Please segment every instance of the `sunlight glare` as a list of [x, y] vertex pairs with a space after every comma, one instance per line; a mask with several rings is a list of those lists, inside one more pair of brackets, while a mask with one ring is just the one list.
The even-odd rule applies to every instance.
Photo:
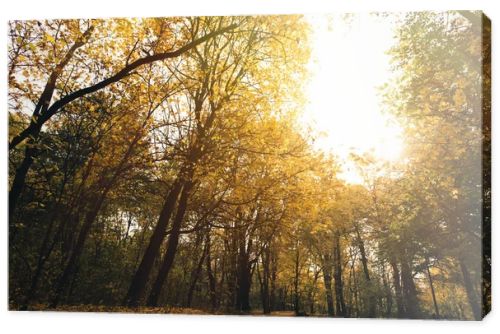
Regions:
[[309, 67], [311, 77], [307, 90], [308, 101], [306, 119], [312, 127], [322, 135], [316, 139], [315, 146], [327, 152], [333, 152], [344, 164], [340, 177], [352, 183], [361, 183], [362, 181], [349, 158], [350, 153], [360, 154], [369, 153], [378, 159], [390, 162], [397, 162], [401, 157], [403, 146], [401, 129], [388, 115], [383, 113], [379, 89], [390, 77], [389, 57], [385, 52], [391, 47], [393, 40], [392, 24], [367, 13], [344, 17], [337, 15], [329, 15], [307, 16], [312, 28], [312, 52]]

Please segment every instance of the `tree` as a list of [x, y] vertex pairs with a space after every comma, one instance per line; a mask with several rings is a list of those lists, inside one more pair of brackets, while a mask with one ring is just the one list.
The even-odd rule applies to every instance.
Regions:
[[[147, 45], [142, 49], [147, 55], [129, 63], [137, 48], [139, 41], [136, 42], [125, 60], [125, 65], [115, 73], [97, 82], [66, 93], [63, 97], [51, 104], [51, 100], [56, 89], [56, 84], [60, 76], [79, 48], [86, 44], [95, 28], [89, 21], [86, 29], [81, 35], [76, 33], [75, 41], [59, 62], [54, 66], [32, 114], [29, 126], [12, 138], [9, 144], [9, 150], [15, 149], [23, 140], [28, 139], [22, 163], [18, 167], [9, 192], [9, 217], [13, 214], [19, 197], [24, 187], [26, 176], [37, 154], [36, 146], [40, 131], [45, 123], [72, 101], [105, 88], [129, 76], [133, 71], [142, 66], [155, 62], [177, 57], [216, 36], [231, 30], [237, 26], [228, 26], [189, 42], [173, 51], [166, 51], [159, 49], [165, 46], [160, 42]], [[62, 26], [63, 22], [56, 22], [55, 37], [45, 32], [41, 43], [52, 42], [54, 49], [58, 46], [56, 38], [66, 41], [66, 36], [60, 37], [59, 32], [65, 30]], [[19, 58], [20, 51], [15, 51], [11, 62], [9, 78], [15, 77], [16, 62]], [[22, 46], [14, 46], [12, 50], [19, 50], [23, 46], [34, 48], [32, 44], [27, 44], [23, 41], [28, 37], [18, 36], [13, 40], [22, 42]], [[103, 59], [104, 63], [93, 65], [99, 68], [113, 67], [106, 63], [110, 60]], [[157, 37], [160, 41], [165, 28], [160, 27]], [[74, 34], [79, 28], [72, 27], [67, 29]], [[54, 56], [49, 53], [47, 60], [41, 60], [48, 63]], [[22, 31], [28, 36], [36, 33], [29, 31]], [[23, 72], [23, 77], [33, 77], [29, 73]], [[15, 35], [15, 28], [11, 28], [11, 33]], [[118, 28], [124, 25], [119, 23]], [[46, 24], [50, 27], [52, 22]], [[67, 88], [65, 82], [63, 88]], [[12, 85], [17, 86], [14, 82]]]

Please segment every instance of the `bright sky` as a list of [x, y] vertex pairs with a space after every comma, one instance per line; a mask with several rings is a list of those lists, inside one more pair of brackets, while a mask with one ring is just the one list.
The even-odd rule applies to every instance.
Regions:
[[362, 154], [370, 151], [378, 159], [394, 162], [399, 159], [402, 149], [401, 129], [390, 117], [382, 112], [381, 98], [378, 88], [390, 78], [389, 59], [385, 52], [390, 48], [393, 42], [393, 27], [389, 19], [361, 13], [345, 19], [340, 15], [312, 15], [307, 18], [312, 27], [312, 54], [309, 66], [312, 75], [307, 92], [308, 103], [305, 118], [314, 128], [324, 134], [316, 140], [317, 147], [323, 150], [332, 152], [345, 162], [340, 176], [348, 182], [361, 183], [362, 181], [349, 157], [350, 153]]

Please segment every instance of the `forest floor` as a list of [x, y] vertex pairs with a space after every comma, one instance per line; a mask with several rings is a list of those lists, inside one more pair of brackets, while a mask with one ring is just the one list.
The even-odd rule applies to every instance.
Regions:
[[[62, 305], [55, 308], [50, 308], [45, 304], [37, 304], [30, 306], [29, 311], [39, 311], [62, 312], [96, 312], [119, 313], [131, 313], [154, 314], [175, 314], [198, 315], [239, 315], [262, 316], [272, 316], [291, 317], [295, 316], [295, 311], [275, 311], [267, 315], [263, 314], [262, 310], [256, 309], [248, 313], [226, 312], [222, 311], [212, 312], [205, 310], [194, 308], [170, 307], [145, 307], [131, 308], [119, 306], [89, 305]], [[19, 309], [10, 305], [9, 310], [14, 311]]]
[[[50, 308], [45, 304], [36, 304], [29, 307], [29, 311], [40, 311], [63, 312], [97, 312], [120, 313], [133, 313], [156, 314], [190, 314], [195, 315], [212, 314], [209, 312], [204, 310], [193, 308], [169, 307], [144, 307], [132, 308], [120, 306], [90, 305], [62, 305], [55, 308]], [[13, 311], [15, 310], [19, 310], [19, 308], [10, 306], [9, 309]]]

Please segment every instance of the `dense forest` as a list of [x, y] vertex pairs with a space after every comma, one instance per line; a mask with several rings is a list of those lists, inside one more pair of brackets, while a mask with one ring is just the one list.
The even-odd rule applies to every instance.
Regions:
[[476, 12], [381, 14], [380, 19], [396, 20], [396, 44], [389, 51], [394, 70], [383, 89], [385, 111], [397, 119], [404, 132], [405, 156], [392, 164], [367, 154], [352, 156], [364, 182], [351, 184], [340, 177], [343, 160], [314, 146], [317, 134], [302, 122], [310, 51], [310, 27], [304, 15], [16, 21], [9, 22], [8, 70], [9, 156], [9, 304], [12, 310], [118, 311], [356, 317], [479, 319], [490, 309], [490, 264], [489, 241], [490, 49], [488, 21]]

